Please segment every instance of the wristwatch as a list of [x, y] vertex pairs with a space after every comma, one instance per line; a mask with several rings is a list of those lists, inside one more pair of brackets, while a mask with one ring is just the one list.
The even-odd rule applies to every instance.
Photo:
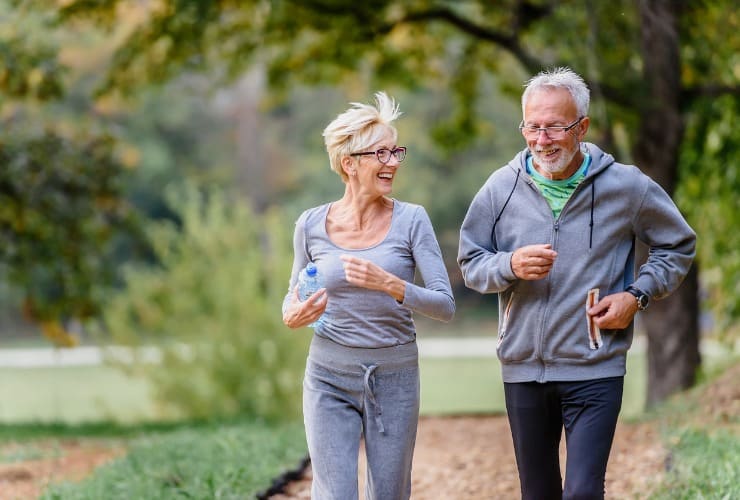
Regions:
[[642, 311], [646, 310], [649, 304], [649, 296], [639, 289], [635, 287], [630, 285], [626, 289], [625, 291], [631, 294], [635, 297], [637, 302], [638, 310]]

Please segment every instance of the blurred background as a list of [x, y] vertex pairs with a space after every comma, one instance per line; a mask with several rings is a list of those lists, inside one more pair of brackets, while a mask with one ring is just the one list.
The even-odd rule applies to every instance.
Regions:
[[465, 288], [455, 262], [459, 227], [470, 201], [487, 177], [525, 146], [518, 129], [522, 83], [542, 69], [565, 65], [584, 76], [592, 91], [590, 139], [624, 163], [636, 163], [670, 193], [699, 235], [697, 262], [679, 292], [640, 316], [636, 346], [630, 362], [627, 414], [635, 414], [696, 383], [713, 363], [736, 359], [740, 316], [740, 126], [740, 34], [737, 5], [731, 0], [590, 2], [586, 1], [302, 0], [211, 1], [207, 0], [136, 0], [84, 1], [0, 0], [0, 414], [0, 422], [164, 421], [249, 415], [269, 421], [299, 416], [301, 377], [310, 331], [289, 331], [281, 324], [280, 305], [287, 288], [294, 221], [303, 209], [341, 197], [344, 185], [330, 169], [320, 132], [350, 102], [371, 102], [374, 91], [385, 90], [400, 102], [399, 142], [410, 151], [395, 182], [394, 197], [426, 206], [440, 240], [458, 305], [456, 319], [447, 326], [417, 320], [425, 374], [423, 411], [446, 413], [501, 411], [498, 371], [491, 344], [496, 328], [496, 297], [481, 297]]

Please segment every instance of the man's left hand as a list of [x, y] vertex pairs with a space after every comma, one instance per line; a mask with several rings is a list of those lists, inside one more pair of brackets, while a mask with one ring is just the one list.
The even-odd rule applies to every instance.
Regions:
[[586, 312], [594, 318], [595, 324], [601, 329], [621, 329], [625, 328], [630, 324], [638, 310], [636, 299], [633, 295], [627, 292], [614, 293], [603, 298]]

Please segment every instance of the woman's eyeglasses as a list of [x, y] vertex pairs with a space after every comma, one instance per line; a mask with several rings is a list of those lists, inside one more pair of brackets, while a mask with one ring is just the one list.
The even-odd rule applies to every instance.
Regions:
[[375, 155], [378, 161], [383, 164], [387, 164], [391, 159], [392, 155], [400, 162], [404, 161], [406, 154], [406, 147], [397, 147], [391, 150], [386, 148], [382, 148], [375, 151], [367, 152], [351, 153], [350, 156], [358, 156]]

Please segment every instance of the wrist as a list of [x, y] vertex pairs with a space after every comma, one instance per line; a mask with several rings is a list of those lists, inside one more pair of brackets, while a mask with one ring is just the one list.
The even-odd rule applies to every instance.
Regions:
[[625, 292], [629, 293], [635, 298], [638, 310], [642, 311], [646, 310], [649, 304], [650, 298], [645, 292], [634, 286], [630, 285], [625, 290]]

